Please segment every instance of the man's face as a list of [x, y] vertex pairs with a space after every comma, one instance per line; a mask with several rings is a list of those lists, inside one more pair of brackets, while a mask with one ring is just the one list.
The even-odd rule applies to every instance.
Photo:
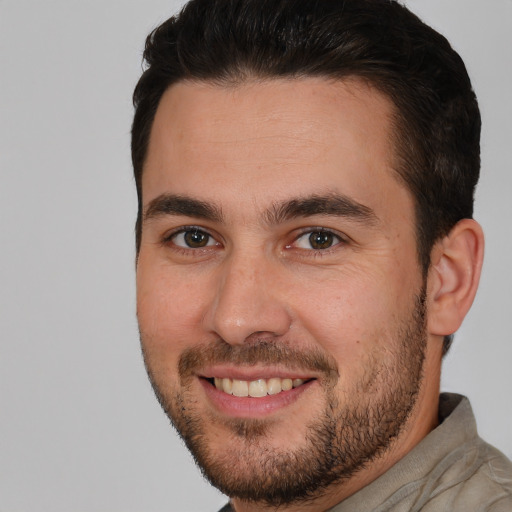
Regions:
[[277, 504], [317, 494], [385, 451], [415, 413], [416, 398], [421, 395], [425, 335], [424, 284], [416, 252], [413, 199], [394, 174], [390, 105], [386, 98], [358, 81], [332, 83], [322, 78], [245, 84], [231, 88], [205, 84], [179, 83], [163, 95], [154, 123], [143, 178], [144, 219], [137, 271], [138, 315], [145, 362], [158, 398], [209, 478], [228, 495]]

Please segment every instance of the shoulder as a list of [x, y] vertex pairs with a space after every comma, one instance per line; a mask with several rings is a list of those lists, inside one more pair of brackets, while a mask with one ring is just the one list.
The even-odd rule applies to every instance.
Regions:
[[457, 482], [452, 481], [450, 486], [449, 478], [443, 480], [445, 485], [437, 488], [438, 495], [432, 502], [444, 505], [439, 510], [449, 510], [455, 512], [464, 512], [469, 510], [485, 512], [512, 512], [512, 462], [498, 450], [480, 439], [463, 454], [457, 466], [459, 471]]
[[502, 499], [489, 506], [489, 507], [485, 509], [485, 512], [511, 512], [512, 510], [512, 498], [509, 496], [508, 498]]
[[493, 489], [495, 493], [494, 499], [491, 495], [489, 501], [489, 506], [485, 509], [489, 512], [512, 512], [512, 463], [507, 457], [494, 447], [486, 443], [482, 442], [482, 449], [485, 455], [485, 461], [481, 469], [482, 478], [483, 482], [487, 481], [489, 487]]

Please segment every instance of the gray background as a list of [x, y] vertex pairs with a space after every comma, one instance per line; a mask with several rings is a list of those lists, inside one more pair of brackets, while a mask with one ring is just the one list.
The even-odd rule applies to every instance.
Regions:
[[[136, 204], [129, 154], [129, 134], [132, 112], [130, 96], [139, 74], [142, 45], [147, 32], [178, 9], [180, 2], [159, 0], [0, 0], [0, 308], [2, 335], [0, 350], [0, 511], [30, 511], [214, 511], [225, 499], [205, 484], [154, 399], [141, 362], [135, 316], [133, 228]], [[479, 295], [444, 366], [443, 388], [468, 394], [476, 411], [481, 435], [512, 457], [512, 414], [510, 405], [512, 345], [507, 322], [512, 314], [510, 255], [512, 247], [511, 166], [512, 0], [409, 0], [410, 7], [447, 36], [465, 59], [480, 99], [484, 123], [482, 180], [477, 196], [476, 215], [485, 228], [487, 239], [486, 261]]]

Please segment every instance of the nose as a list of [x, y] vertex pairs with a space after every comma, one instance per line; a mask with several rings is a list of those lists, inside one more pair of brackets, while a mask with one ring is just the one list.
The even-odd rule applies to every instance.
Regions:
[[291, 318], [285, 298], [282, 273], [274, 267], [278, 264], [269, 261], [264, 258], [251, 258], [241, 255], [233, 255], [222, 264], [218, 274], [215, 293], [206, 316], [207, 328], [215, 333], [226, 342], [233, 345], [246, 343], [251, 338], [272, 338], [284, 335], [289, 329], [291, 325]]

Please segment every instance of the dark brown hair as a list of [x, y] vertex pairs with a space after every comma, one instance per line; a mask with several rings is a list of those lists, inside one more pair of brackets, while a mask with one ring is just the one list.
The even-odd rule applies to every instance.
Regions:
[[[332, 79], [361, 78], [391, 99], [396, 109], [394, 141], [396, 146], [397, 174], [411, 192], [415, 200], [418, 255], [424, 274], [429, 269], [430, 252], [435, 241], [448, 233], [459, 219], [472, 217], [474, 189], [478, 180], [480, 164], [480, 116], [477, 102], [464, 63], [445, 38], [420, 20], [395, 0], [191, 0], [180, 13], [166, 21], [147, 37], [144, 55], [146, 68], [137, 85], [134, 94], [135, 115], [132, 130], [132, 157], [139, 202], [139, 210], [136, 230], [138, 251], [140, 240], [142, 205], [142, 176], [152, 124], [161, 96], [170, 85], [182, 80], [203, 81], [221, 84], [235, 84], [251, 78], [267, 79], [278, 78], [324, 77]], [[444, 349], [450, 345], [447, 337]]]

